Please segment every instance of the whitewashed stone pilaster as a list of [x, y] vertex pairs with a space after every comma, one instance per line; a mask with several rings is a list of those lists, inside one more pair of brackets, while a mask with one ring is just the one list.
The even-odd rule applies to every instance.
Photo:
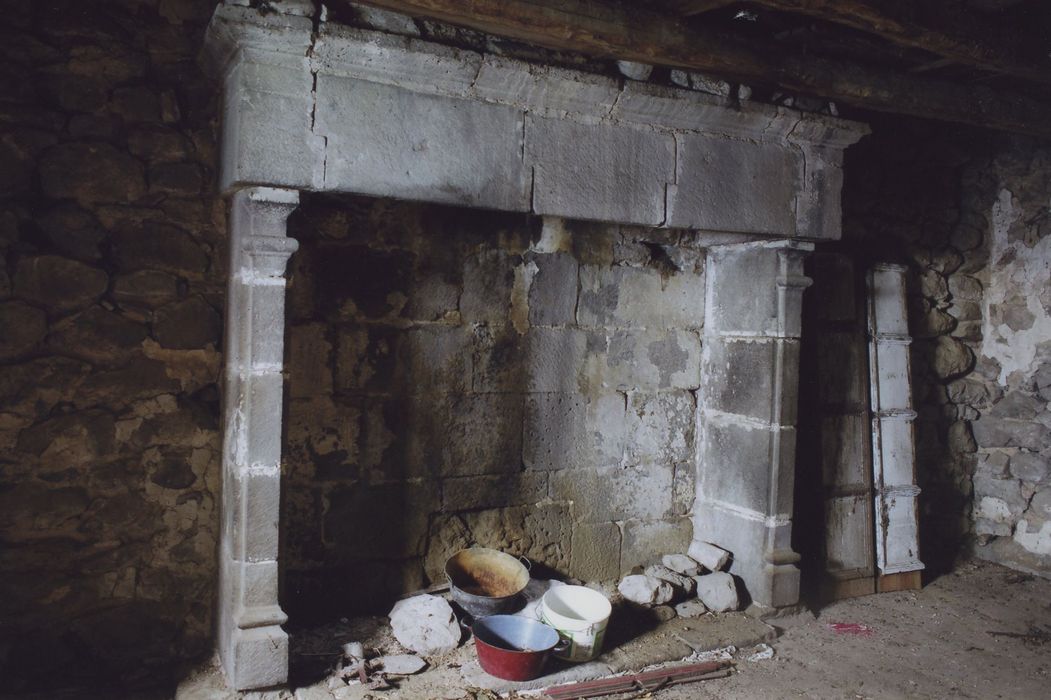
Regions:
[[791, 520], [794, 482], [795, 434], [802, 293], [811, 280], [803, 275], [803, 258], [814, 246], [806, 243], [779, 241], [714, 247], [709, 254], [706, 285], [706, 307], [698, 417], [697, 492], [693, 517], [695, 540], [715, 544], [734, 553], [730, 571], [742, 578], [755, 604], [776, 608], [797, 603], [799, 594], [798, 554], [791, 549]]
[[918, 499], [920, 490], [916, 484], [913, 424], [916, 414], [912, 407], [908, 347], [912, 340], [908, 332], [906, 308], [905, 266], [879, 263], [868, 274], [869, 310], [868, 316], [870, 384], [872, 419], [874, 505], [876, 520], [876, 564], [882, 576], [921, 570], [924, 566], [919, 558]]
[[300, 200], [297, 191], [259, 187], [240, 190], [233, 195], [230, 222], [230, 275], [226, 313], [226, 359], [224, 383], [224, 433], [222, 522], [220, 557], [219, 653], [230, 684], [239, 690], [280, 685], [288, 679], [288, 636], [280, 627], [288, 618], [278, 605], [278, 555], [284, 323], [285, 269], [289, 258], [299, 244], [286, 236], [286, 220]]

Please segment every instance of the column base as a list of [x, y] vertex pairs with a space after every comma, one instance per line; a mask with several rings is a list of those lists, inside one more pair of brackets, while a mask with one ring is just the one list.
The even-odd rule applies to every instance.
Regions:
[[233, 631], [225, 657], [224, 670], [231, 687], [237, 690], [249, 690], [285, 685], [288, 677], [288, 657], [289, 639], [287, 634], [279, 625], [245, 629], [237, 629]]

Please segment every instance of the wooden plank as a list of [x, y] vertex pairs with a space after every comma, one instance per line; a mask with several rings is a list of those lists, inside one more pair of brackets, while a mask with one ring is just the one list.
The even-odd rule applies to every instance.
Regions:
[[1045, 51], [1033, 52], [1039, 58], [1035, 60], [1024, 54], [1024, 28], [1003, 26], [994, 19], [982, 17], [964, 7], [946, 8], [943, 3], [921, 3], [914, 0], [877, 1], [873, 0], [748, 0], [754, 3], [771, 9], [804, 15], [831, 22], [869, 33], [901, 46], [928, 51], [961, 64], [1023, 78], [1045, 84], [1051, 84], [1051, 61]]
[[700, 27], [688, 27], [679, 18], [636, 6], [613, 5], [593, 0], [362, 0], [366, 4], [415, 16], [430, 18], [554, 49], [706, 72], [738, 80], [775, 85], [877, 111], [890, 112], [1051, 137], [1051, 105], [1022, 94], [980, 86], [956, 84], [797, 53], [775, 55], [738, 38]]
[[822, 582], [821, 599], [828, 602], [875, 594], [877, 583], [875, 578], [871, 576], [852, 579], [842, 579], [834, 577], [828, 577]]
[[907, 590], [918, 590], [922, 588], [922, 571], [917, 570], [880, 576], [877, 580], [876, 584], [877, 592], [884, 593]]

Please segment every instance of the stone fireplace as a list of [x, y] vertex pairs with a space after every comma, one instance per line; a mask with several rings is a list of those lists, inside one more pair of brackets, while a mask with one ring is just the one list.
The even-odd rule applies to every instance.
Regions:
[[[326, 22], [321, 17], [258, 11], [233, 2], [219, 6], [209, 28], [207, 55], [222, 81], [224, 98], [221, 188], [230, 201], [230, 255], [225, 388], [219, 651], [231, 684], [240, 689], [280, 685], [287, 677], [287, 618], [278, 600], [283, 460], [286, 356], [298, 363], [327, 344], [331, 326], [293, 325], [286, 355], [286, 266], [299, 244], [289, 233], [312, 222], [329, 195], [381, 197], [440, 206], [500, 211], [509, 218], [461, 249], [448, 265], [463, 272], [450, 289], [411, 280], [425, 304], [410, 305], [411, 295], [389, 301], [398, 312], [359, 310], [366, 322], [335, 331], [335, 352], [370, 344], [376, 320], [388, 322], [400, 339], [385, 362], [417, 364], [401, 371], [422, 382], [439, 366], [452, 366], [459, 385], [447, 386], [449, 371], [438, 379], [442, 430], [414, 428], [412, 410], [384, 424], [396, 449], [396, 470], [355, 477], [327, 507], [351, 520], [360, 509], [414, 528], [447, 528], [446, 543], [457, 542], [448, 515], [544, 521], [552, 531], [545, 562], [574, 576], [617, 576], [647, 549], [702, 540], [726, 547], [753, 603], [771, 608], [798, 602], [797, 556], [790, 547], [797, 377], [804, 259], [813, 242], [840, 238], [841, 151], [868, 131], [861, 124], [765, 105], [547, 66]], [[409, 445], [414, 436], [449, 435], [450, 454], [429, 465], [413, 461], [431, 445]], [[493, 415], [503, 416], [483, 450], [458, 450]], [[325, 391], [298, 385], [291, 395], [289, 421], [310, 401]], [[414, 542], [402, 555], [426, 573], [432, 548]], [[365, 395], [371, 385], [358, 374], [342, 388]], [[396, 489], [395, 508], [375, 507], [381, 490]], [[342, 256], [371, 253], [365, 246], [339, 248]]]

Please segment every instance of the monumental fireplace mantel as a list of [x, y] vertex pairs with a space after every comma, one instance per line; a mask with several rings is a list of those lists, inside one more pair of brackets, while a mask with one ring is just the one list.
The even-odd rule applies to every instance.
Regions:
[[303, 191], [352, 193], [603, 222], [703, 230], [710, 243], [697, 433], [694, 537], [734, 551], [733, 572], [743, 579], [754, 602], [775, 608], [798, 600], [798, 572], [790, 545], [796, 391], [804, 258], [814, 241], [839, 239], [842, 151], [869, 131], [863, 124], [746, 101], [536, 64], [323, 21], [289, 2], [287, 14], [227, 2], [218, 7], [209, 26], [204, 57], [223, 87], [220, 187], [230, 200], [230, 274], [226, 313], [223, 476], [218, 651], [231, 685], [240, 689], [274, 686], [287, 681], [288, 643], [278, 589], [285, 268], [298, 243], [286, 235], [286, 221]]

